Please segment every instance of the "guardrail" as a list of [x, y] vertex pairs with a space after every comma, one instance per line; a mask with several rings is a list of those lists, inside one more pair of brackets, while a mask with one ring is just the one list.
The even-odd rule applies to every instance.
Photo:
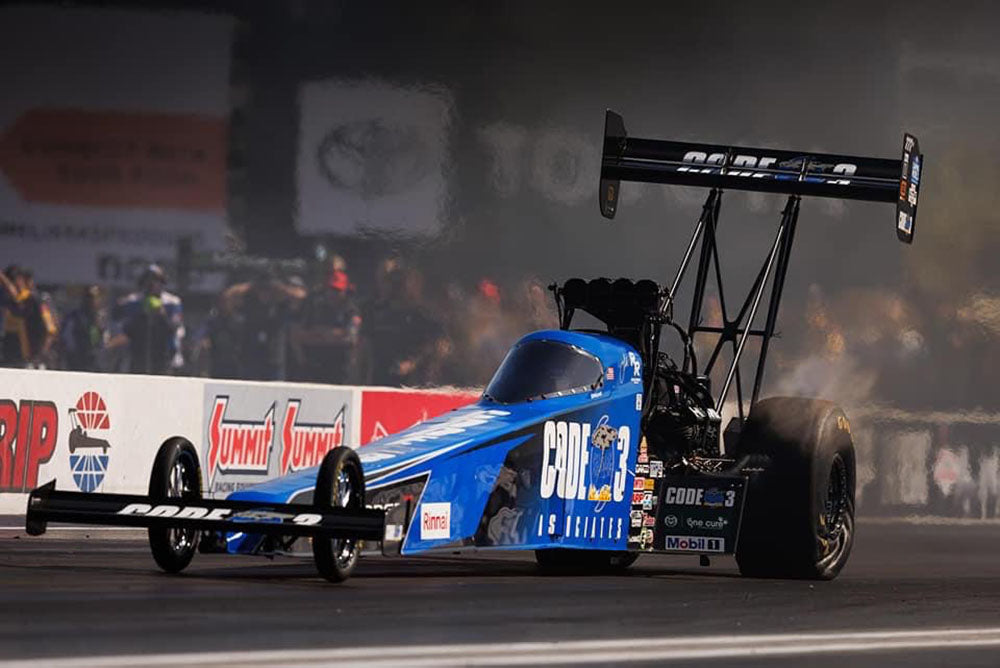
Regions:
[[[328, 449], [344, 444], [357, 447], [474, 400], [478, 393], [455, 389], [425, 390], [30, 370], [0, 369], [0, 514], [23, 514], [28, 490], [55, 478], [59, 489], [143, 494], [156, 450], [167, 439], [177, 436], [190, 440], [201, 453], [204, 493], [220, 498], [234, 489], [318, 464]], [[1000, 518], [1000, 412], [909, 412], [891, 408], [867, 406], [847, 409], [858, 454], [858, 511], [864, 515], [920, 515], [977, 519]]]

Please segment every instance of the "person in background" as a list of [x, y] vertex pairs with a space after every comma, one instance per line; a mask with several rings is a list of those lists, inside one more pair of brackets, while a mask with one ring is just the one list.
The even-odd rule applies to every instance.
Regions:
[[129, 295], [118, 304], [115, 310], [116, 334], [126, 337], [129, 353], [129, 369], [130, 373], [166, 374], [181, 368], [184, 362], [181, 348], [184, 336], [182, 301], [179, 297], [165, 290], [166, 276], [161, 267], [152, 263], [143, 272], [139, 279], [139, 291]]
[[441, 359], [452, 354], [452, 345], [442, 325], [434, 315], [432, 306], [425, 297], [423, 276], [416, 268], [404, 266], [398, 259], [390, 258], [382, 262], [377, 280], [377, 294], [369, 309], [373, 365], [373, 380], [375, 384], [393, 386], [417, 386], [441, 379], [433, 377]]
[[94, 372], [103, 370], [103, 356], [108, 336], [105, 311], [102, 291], [98, 285], [90, 285], [85, 289], [78, 307], [70, 312], [64, 319], [61, 330], [61, 339], [64, 363], [67, 369], [77, 371], [89, 371]]
[[310, 291], [303, 308], [300, 322], [293, 326], [291, 333], [291, 349], [296, 369], [296, 379], [324, 383], [340, 383], [353, 382], [357, 377], [359, 336], [362, 320], [353, 297], [355, 288], [346, 271], [346, 262], [339, 256], [331, 256], [324, 278]]
[[8, 366], [26, 368], [45, 368], [50, 362], [52, 345], [57, 335], [57, 324], [49, 302], [36, 291], [32, 273], [28, 270], [11, 265], [6, 271], [8, 281], [13, 284], [15, 294], [6, 312], [3, 325], [2, 349], [4, 364]]
[[[220, 368], [219, 372], [237, 373], [239, 378], [255, 380], [284, 380], [287, 376], [285, 353], [289, 319], [306, 295], [304, 288], [269, 275], [228, 287], [222, 298], [222, 313], [230, 312], [230, 316], [223, 315], [221, 320], [217, 320], [212, 334], [213, 361], [217, 356], [222, 364], [230, 369]], [[232, 358], [234, 343], [238, 357]], [[232, 364], [224, 365], [227, 358]]]
[[8, 311], [16, 308], [18, 293], [18, 289], [13, 278], [21, 270], [15, 265], [10, 265], [2, 272], [0, 272], [0, 364], [4, 363], [4, 358], [2, 342], [3, 333], [5, 332], [5, 324]]

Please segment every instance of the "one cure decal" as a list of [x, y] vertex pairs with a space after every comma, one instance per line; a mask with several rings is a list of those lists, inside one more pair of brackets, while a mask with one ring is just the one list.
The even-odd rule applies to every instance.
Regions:
[[609, 425], [609, 418], [605, 414], [594, 428], [590, 423], [555, 420], [545, 421], [543, 435], [540, 495], [542, 499], [558, 498], [577, 502], [573, 508], [578, 508], [584, 503], [592, 503], [587, 512], [566, 514], [561, 524], [557, 513], [547, 513], [538, 517], [537, 537], [560, 535], [571, 538], [622, 539], [626, 530], [624, 519], [600, 516], [607, 502], [621, 502], [625, 497], [628, 457], [630, 449], [630, 429], [626, 424], [616, 429]]

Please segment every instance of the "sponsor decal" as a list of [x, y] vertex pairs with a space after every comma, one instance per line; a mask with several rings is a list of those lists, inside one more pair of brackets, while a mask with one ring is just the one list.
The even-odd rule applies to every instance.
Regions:
[[[733, 156], [732, 161], [727, 164], [729, 154], [718, 152], [709, 154], [701, 151], [688, 151], [681, 160], [693, 166], [681, 166], [676, 168], [678, 172], [691, 172], [711, 174], [725, 173], [729, 176], [760, 178], [789, 178], [788, 174], [778, 174], [759, 170], [780, 170], [784, 172], [801, 172], [804, 163], [808, 163], [809, 175], [819, 172], [833, 175], [853, 176], [857, 170], [857, 165], [850, 163], [827, 164], [815, 162], [810, 156], [797, 157], [779, 162], [777, 157], [742, 154]], [[851, 180], [843, 179], [825, 179], [826, 184], [849, 185]]]
[[664, 516], [664, 525], [669, 528], [673, 528], [677, 526], [679, 522], [678, 517], [675, 515], [669, 514]]
[[233, 521], [271, 523], [281, 523], [287, 520], [295, 524], [309, 526], [320, 524], [322, 516], [316, 513], [302, 513], [294, 515], [270, 511], [265, 508], [254, 510], [243, 511], [237, 516], [233, 516], [233, 509], [224, 507], [211, 509], [201, 506], [164, 504], [132, 503], [119, 510], [116, 514], [121, 515], [214, 521], [229, 519]]
[[548, 420], [543, 427], [543, 438], [540, 495], [543, 500], [554, 497], [559, 499], [591, 502], [595, 504], [589, 512], [567, 515], [561, 519], [554, 512], [538, 517], [537, 536], [556, 535], [561, 530], [563, 536], [572, 538], [581, 537], [621, 540], [625, 527], [623, 517], [611, 518], [599, 516], [608, 502], [623, 502], [626, 498], [627, 466], [630, 449], [630, 427], [624, 425], [616, 429], [609, 424], [609, 416], [603, 415], [594, 426], [585, 422]]
[[644, 479], [644, 490], [651, 491], [655, 489], [655, 480], [651, 478]]
[[361, 425], [361, 445], [365, 444], [399, 432], [460, 407], [471, 403], [478, 399], [478, 395], [467, 393], [447, 393], [412, 391], [372, 391], [366, 390], [362, 392]]
[[637, 461], [639, 463], [649, 463], [647, 439], [643, 436], [640, 441], [639, 445], [639, 449]]
[[562, 499], [588, 500], [598, 503], [597, 513], [610, 501], [620, 502], [624, 499], [630, 438], [630, 428], [626, 425], [616, 429], [608, 425], [608, 416], [604, 415], [594, 428], [588, 423], [549, 420], [544, 425], [540, 493], [543, 500], [555, 496]]
[[98, 392], [88, 391], [78, 398], [73, 408], [68, 409], [71, 428], [68, 438], [70, 468], [74, 483], [82, 492], [92, 492], [99, 488], [105, 477], [109, 461], [108, 451], [110, 446], [107, 436], [111, 427], [110, 417], [105, 400]]
[[723, 517], [720, 516], [715, 519], [686, 518], [685, 522], [688, 528], [695, 529], [718, 530], [722, 530], [728, 525], [728, 521]]
[[643, 493], [643, 497], [642, 506], [644, 510], [650, 510], [654, 507], [656, 500], [652, 492], [648, 491]]
[[625, 367], [631, 369], [631, 382], [634, 384], [639, 384], [642, 382], [641, 363], [640, 357], [635, 352], [628, 352], [625, 361]]
[[643, 526], [648, 527], [655, 527], [656, 521], [654, 516], [648, 514], [643, 516]]
[[900, 211], [898, 218], [898, 229], [908, 234], [912, 232], [912, 224], [913, 220], [912, 216], [904, 212]]
[[641, 510], [632, 510], [630, 513], [630, 526], [633, 528], [638, 528], [642, 526], [645, 515]]
[[714, 507], [731, 507], [735, 506], [736, 490], [720, 490], [716, 488], [708, 489], [670, 486], [665, 489], [664, 496], [664, 504], [669, 505]]
[[249, 421], [226, 419], [226, 412], [229, 400], [229, 396], [215, 396], [208, 427], [209, 452], [208, 463], [208, 476], [210, 480], [218, 473], [230, 473], [267, 475], [275, 428], [274, 411], [275, 407], [273, 403], [260, 421]]
[[39, 467], [50, 460], [55, 450], [58, 430], [58, 412], [54, 402], [44, 401], [21, 400], [18, 404], [10, 400], [0, 400], [0, 492], [26, 492], [37, 487]]
[[917, 190], [916, 185], [911, 183], [908, 189], [907, 200], [911, 206], [916, 207], [917, 205]]
[[654, 531], [649, 528], [643, 528], [640, 537], [640, 545], [644, 548], [648, 548], [652, 547], [654, 539]]
[[663, 477], [664, 470], [664, 466], [662, 461], [654, 460], [649, 463], [649, 477], [656, 479]]
[[639, 477], [634, 478], [633, 490], [640, 490], [640, 491], [645, 489], [645, 478]]
[[724, 539], [715, 537], [679, 536], [671, 536], [665, 536], [665, 549], [674, 551], [706, 553], [719, 553], [724, 552]]
[[450, 529], [451, 505], [449, 501], [439, 503], [422, 503], [420, 518], [420, 540], [426, 540], [450, 539]]
[[632, 505], [643, 505], [645, 497], [645, 493], [641, 491], [633, 492], [632, 499]]
[[640, 411], [642, 410], [642, 393], [637, 393], [635, 396], [635, 410]]
[[916, 185], [919, 185], [920, 176], [921, 164], [920, 156], [915, 156], [913, 160], [911, 172], [910, 177], [911, 182]]
[[908, 181], [904, 178], [900, 180], [900, 189], [899, 194], [900, 200], [906, 199], [906, 195], [908, 186]]
[[606, 372], [606, 379], [609, 381], [614, 381], [615, 377], [614, 367], [612, 366], [608, 366]]
[[636, 466], [635, 475], [637, 476], [641, 475], [644, 476], [648, 475], [650, 471], [650, 466], [647, 464], [639, 464]]
[[915, 139], [911, 136], [906, 134], [904, 141], [904, 151], [909, 152], [913, 150]]
[[312, 424], [298, 421], [301, 405], [300, 399], [291, 399], [287, 403], [282, 425], [281, 438], [282, 442], [281, 475], [319, 465], [328, 451], [344, 445], [345, 421], [346, 405], [341, 407], [331, 423], [323, 424]]

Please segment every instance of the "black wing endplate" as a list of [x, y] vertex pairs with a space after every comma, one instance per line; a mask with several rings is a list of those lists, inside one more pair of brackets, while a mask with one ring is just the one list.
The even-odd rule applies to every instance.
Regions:
[[897, 232], [899, 239], [908, 243], [912, 242], [923, 157], [915, 137], [905, 134], [902, 160], [741, 147], [628, 137], [622, 117], [609, 109], [606, 113], [600, 184], [600, 209], [605, 218], [614, 218], [617, 207], [620, 180], [873, 201], [897, 204]]

